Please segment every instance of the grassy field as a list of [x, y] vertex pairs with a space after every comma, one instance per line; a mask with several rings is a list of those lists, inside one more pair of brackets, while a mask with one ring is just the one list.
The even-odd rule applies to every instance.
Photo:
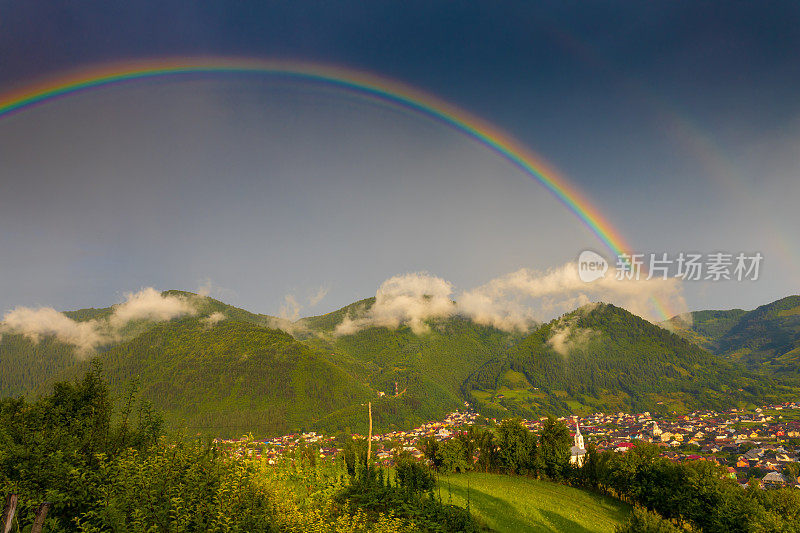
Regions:
[[441, 476], [440, 481], [442, 502], [447, 503], [450, 497], [448, 493], [448, 481], [452, 492], [452, 503], [465, 507], [468, 481], [470, 488], [470, 504], [472, 513], [493, 530], [501, 532], [560, 532], [572, 533], [605, 532], [612, 533], [616, 525], [624, 521], [630, 513], [630, 506], [612, 499], [587, 491], [549, 482], [520, 477], [478, 473], [463, 475]]

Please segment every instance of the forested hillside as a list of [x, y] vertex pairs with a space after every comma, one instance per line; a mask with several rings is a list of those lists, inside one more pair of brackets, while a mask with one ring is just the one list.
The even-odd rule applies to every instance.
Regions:
[[52, 337], [45, 337], [36, 343], [20, 334], [15, 335], [6, 333], [0, 339], [0, 397], [12, 397], [25, 395], [39, 389], [43, 383], [48, 382], [55, 376], [59, 375], [80, 362], [76, 357], [74, 346], [62, 343]]
[[767, 379], [751, 376], [735, 365], [721, 360], [680, 337], [610, 304], [598, 304], [585, 307], [546, 324], [510, 350], [506, 356], [494, 359], [479, 369], [465, 382], [464, 393], [478, 405], [490, 412], [500, 415], [516, 414], [532, 416], [554, 411], [560, 414], [605, 411], [684, 411], [691, 408], [720, 408], [740, 403], [763, 401], [769, 394], [782, 392]]
[[[3, 333], [0, 337], [0, 397], [25, 395], [34, 392], [42, 392], [58, 377], [64, 375], [72, 369], [73, 376], [76, 370], [72, 367], [80, 367], [80, 371], [85, 370], [85, 361], [96, 354], [82, 353], [74, 346], [60, 342], [54, 336], [43, 336], [36, 342], [19, 334]], [[188, 292], [171, 290], [162, 292], [162, 296], [179, 296], [191, 302], [198, 317], [215, 317], [231, 319], [266, 326], [276, 323], [275, 317], [252, 313], [211, 298]], [[144, 333], [154, 326], [154, 322], [146, 320], [137, 320], [126, 324], [119, 332], [119, 338], [98, 349], [100, 353]], [[86, 308], [62, 313], [67, 317], [78, 322], [84, 322], [92, 320], [107, 320], [112, 314], [114, 307]]]
[[326, 359], [324, 355], [282, 331], [231, 320], [224, 320], [210, 327], [199, 318], [188, 318], [152, 327], [145, 333], [97, 356], [114, 391], [126, 391], [136, 385], [139, 397], [148, 400], [165, 413], [171, 428], [218, 435], [239, 435], [246, 432], [262, 435], [275, 435], [312, 427], [315, 422], [335, 411], [354, 404], [362, 404], [375, 396], [371, 390], [348, 373]]
[[[165, 416], [170, 430], [221, 436], [250, 432], [265, 436], [302, 430], [366, 432], [365, 403], [371, 400], [375, 424], [383, 431], [411, 427], [440, 417], [469, 401], [484, 414], [532, 416], [617, 410], [683, 411], [697, 407], [715, 408], [761, 402], [798, 391], [775, 383], [769, 377], [748, 372], [735, 360], [716, 357], [683, 338], [612, 305], [599, 304], [577, 310], [526, 334], [505, 332], [458, 316], [427, 321], [427, 331], [414, 331], [404, 324], [396, 328], [365, 326], [344, 333], [336, 326], [370, 309], [375, 299], [365, 299], [326, 315], [289, 322], [239, 309], [214, 299], [178, 291], [166, 291], [160, 298], [175, 297], [192, 305], [192, 313], [168, 320], [137, 319], [126, 322], [109, 341], [88, 354], [44, 334], [37, 342], [20, 334], [4, 334], [0, 346], [0, 396], [34, 395], [48, 389], [53, 380], [74, 378], [84, 372], [93, 359], [101, 363], [119, 403], [133, 389], [137, 398], [151, 401]], [[734, 312], [701, 314], [692, 335], [732, 345], [747, 337], [754, 351], [795, 342], [783, 332], [798, 318], [789, 298], [780, 307], [768, 306], [757, 314]], [[64, 314], [73, 320], [107, 325], [119, 307], [77, 310]], [[758, 330], [771, 341], [755, 343]]]
[[735, 310], [723, 311], [700, 311], [691, 313], [690, 319], [675, 317], [665, 325], [690, 340], [698, 342], [708, 350], [729, 360], [743, 363], [750, 370], [772, 376], [791, 383], [800, 383], [800, 297], [796, 294], [759, 307], [752, 311]]
[[397, 328], [369, 327], [351, 334], [336, 334], [335, 330], [345, 319], [367, 311], [374, 303], [375, 299], [370, 297], [328, 314], [299, 320], [298, 327], [306, 342], [330, 354], [330, 358], [343, 366], [351, 368], [377, 391], [382, 392], [387, 396], [373, 408], [384, 427], [400, 426], [437, 418], [448, 412], [463, 406], [462, 383], [477, 368], [492, 358], [500, 355], [520, 339], [521, 335], [504, 332], [492, 327], [482, 326], [460, 316], [428, 321], [429, 331], [418, 334], [405, 325]]

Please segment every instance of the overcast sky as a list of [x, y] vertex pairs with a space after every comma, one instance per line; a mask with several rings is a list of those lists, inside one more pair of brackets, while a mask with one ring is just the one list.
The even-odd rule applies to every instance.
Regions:
[[[209, 286], [213, 296], [257, 312], [278, 314], [288, 293], [303, 303], [302, 314], [320, 314], [372, 294], [387, 277], [425, 270], [466, 289], [520, 268], [545, 270], [575, 259], [584, 248], [607, 252], [593, 234], [546, 189], [481, 144], [426, 117], [339, 89], [272, 77], [215, 76], [138, 81], [77, 94], [0, 119], [0, 312], [18, 305], [52, 305], [59, 309], [110, 305], [127, 292], [148, 286], [194, 290]], [[751, 307], [800, 291], [800, 97], [800, 4], [793, 2], [714, 3], [706, 2], [277, 2], [15, 2], [0, 2], [0, 93], [70, 69], [129, 59], [206, 54], [304, 60], [360, 69], [419, 87], [507, 131], [563, 172], [607, 217], [637, 252], [760, 252], [765, 256], [758, 282], [686, 282], [683, 289], [689, 309]], [[320, 287], [329, 291], [317, 304]]]

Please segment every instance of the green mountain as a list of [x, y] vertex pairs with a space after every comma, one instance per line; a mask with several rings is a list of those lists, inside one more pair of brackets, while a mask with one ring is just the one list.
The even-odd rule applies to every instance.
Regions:
[[[0, 397], [25, 395], [34, 392], [46, 390], [51, 381], [73, 367], [84, 368], [80, 361], [83, 357], [72, 345], [62, 343], [52, 337], [44, 337], [37, 344], [22, 335], [6, 333], [0, 336]], [[188, 292], [171, 290], [162, 292], [163, 296], [181, 296], [191, 301], [199, 317], [206, 317], [219, 312], [227, 318], [244, 322], [266, 326], [274, 324], [277, 318], [266, 315], [254, 314], [214, 299]], [[100, 347], [100, 353], [147, 331], [155, 325], [153, 321], [140, 320], [128, 324], [119, 332], [121, 337], [107, 346]], [[65, 316], [79, 322], [108, 319], [112, 315], [113, 307], [89, 308], [63, 312]]]
[[[521, 335], [504, 332], [493, 327], [480, 325], [460, 316], [428, 321], [429, 331], [418, 334], [405, 325], [394, 329], [383, 327], [369, 327], [348, 335], [335, 335], [335, 328], [348, 317], [354, 318], [368, 311], [375, 302], [374, 298], [362, 300], [326, 315], [301, 319], [297, 324], [308, 344], [328, 353], [331, 360], [360, 376], [374, 389], [397, 401], [406, 409], [404, 414], [385, 417], [387, 422], [393, 418], [415, 423], [437, 418], [448, 412], [463, 406], [464, 398], [460, 391], [464, 380], [479, 367], [491, 359], [499, 356], [520, 339]], [[399, 407], [398, 402], [386, 406], [395, 409]], [[384, 413], [378, 409], [379, 417]]]
[[735, 310], [723, 311], [700, 311], [691, 313], [691, 317], [674, 317], [665, 325], [689, 340], [697, 342], [710, 351], [729, 360], [740, 362], [753, 371], [796, 382], [800, 382], [800, 296], [793, 295], [759, 307], [752, 311]]
[[74, 346], [58, 342], [54, 337], [46, 337], [35, 343], [21, 335], [14, 335], [6, 333], [0, 339], [0, 397], [13, 397], [22, 396], [37, 391], [45, 383], [49, 383], [53, 377], [62, 373], [78, 364]]
[[542, 326], [502, 356], [494, 359], [476, 371], [464, 384], [464, 393], [477, 405], [498, 416], [518, 415], [535, 416], [550, 412], [562, 414], [618, 411], [684, 412], [696, 408], [720, 408], [760, 401], [774, 393], [789, 393], [762, 377], [753, 376], [736, 365], [719, 359], [681, 337], [610, 304], [598, 304], [584, 307]]
[[[469, 401], [486, 414], [497, 416], [622, 410], [681, 411], [697, 407], [713, 408], [758, 403], [793, 392], [764, 376], [749, 372], [734, 359], [716, 357], [691, 342], [612, 305], [599, 304], [577, 310], [524, 335], [505, 332], [456, 316], [428, 321], [426, 332], [416, 333], [408, 327], [368, 327], [343, 335], [336, 328], [349, 318], [363, 317], [376, 302], [372, 297], [327, 314], [290, 323], [230, 306], [216, 300], [186, 292], [168, 291], [164, 295], [180, 296], [192, 302], [196, 314], [165, 322], [142, 320], [127, 324], [113, 342], [99, 348], [91, 359], [100, 362], [119, 402], [131, 390], [164, 413], [171, 429], [188, 434], [227, 436], [249, 432], [262, 436], [306, 430], [366, 432], [366, 402], [372, 402], [375, 425], [381, 431], [406, 428], [437, 418]], [[70, 346], [45, 336], [38, 344], [20, 335], [5, 334], [0, 341], [0, 396], [37, 394], [56, 380], [76, 377], [91, 363]], [[708, 312], [681, 332], [705, 346], [740, 346], [746, 338], [752, 354], [779, 352], [787, 358], [796, 353], [796, 338], [784, 334], [797, 317], [797, 306], [788, 301], [753, 315], [744, 311]], [[86, 309], [65, 313], [75, 321], [106, 320], [114, 308]]]
[[[100, 348], [92, 359], [100, 362], [119, 399], [136, 383], [139, 398], [149, 400], [166, 415], [171, 428], [217, 435], [237, 435], [247, 431], [263, 436], [304, 429], [366, 431], [365, 403], [372, 400], [375, 424], [385, 430], [409, 427], [439, 417], [463, 405], [459, 387], [475, 369], [510, 346], [516, 336], [457, 317], [430, 322], [430, 332], [417, 335], [408, 328], [367, 328], [351, 335], [336, 335], [334, 329], [345, 319], [367, 311], [375, 299], [366, 299], [323, 316], [305, 318], [293, 324], [265, 315], [254, 314], [213, 299], [179, 291], [165, 291], [162, 295], [180, 296], [192, 302], [196, 315], [161, 323], [143, 320], [126, 325], [119, 341]], [[31, 394], [45, 390], [53, 381], [74, 377], [84, 372], [91, 361], [80, 359], [74, 348], [49, 337], [35, 343], [20, 335], [5, 335], [0, 343], [1, 396]], [[109, 319], [114, 310], [110, 308], [76, 310], [64, 314], [77, 321]], [[281, 324], [294, 335], [271, 328]], [[221, 321], [210, 325], [208, 318], [216, 315]]]
[[662, 323], [665, 328], [714, 353], [716, 341], [729, 331], [747, 311], [739, 309], [731, 310], [710, 310], [693, 312], [687, 315], [678, 315]]
[[344, 407], [363, 404], [376, 394], [347, 372], [331, 362], [323, 354], [282, 331], [235, 320], [224, 320], [210, 327], [199, 318], [186, 318], [156, 325], [144, 333], [96, 356], [114, 391], [127, 391], [135, 384], [139, 397], [150, 401], [165, 414], [171, 427], [191, 434], [238, 435], [249, 431], [259, 435], [274, 435], [313, 427], [317, 421]]

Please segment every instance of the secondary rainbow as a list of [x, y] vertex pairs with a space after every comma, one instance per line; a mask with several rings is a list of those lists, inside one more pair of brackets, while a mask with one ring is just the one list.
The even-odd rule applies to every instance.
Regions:
[[[410, 109], [441, 122], [473, 138], [502, 156], [540, 183], [579, 218], [603, 243], [614, 256], [629, 252], [630, 248], [619, 233], [577, 188], [542, 159], [509, 135], [480, 119], [434, 96], [402, 83], [367, 73], [342, 67], [310, 63], [222, 57], [205, 58], [178, 58], [116, 63], [76, 71], [56, 76], [5, 94], [0, 95], [0, 119], [12, 114], [63, 96], [105, 86], [142, 79], [179, 76], [225, 74], [259, 74], [301, 79], [345, 88]], [[666, 316], [666, 311], [657, 307]]]

